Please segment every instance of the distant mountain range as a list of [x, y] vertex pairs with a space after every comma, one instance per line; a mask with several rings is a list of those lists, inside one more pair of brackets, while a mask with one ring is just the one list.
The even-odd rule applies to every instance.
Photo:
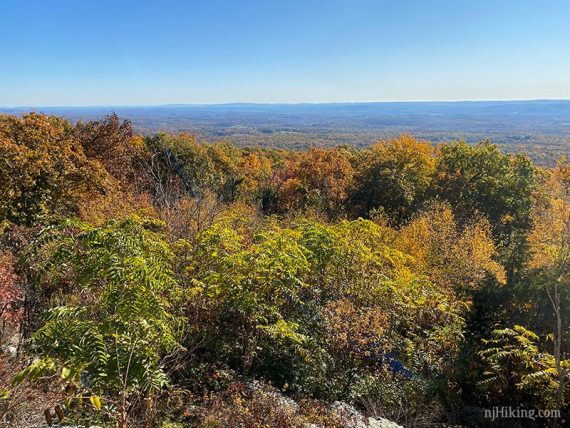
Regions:
[[194, 105], [178, 104], [155, 106], [44, 107], [0, 108], [0, 112], [18, 114], [32, 110], [63, 116], [71, 121], [99, 119], [114, 111], [122, 118], [131, 120], [137, 131], [147, 134], [163, 131], [172, 132], [185, 131], [194, 133], [202, 140], [224, 140], [240, 145], [255, 145], [294, 148], [305, 148], [310, 145], [329, 146], [343, 144], [362, 146], [404, 132], [409, 132], [419, 137], [436, 142], [459, 139], [475, 142], [488, 138], [510, 151], [527, 152], [540, 163], [553, 163], [555, 158], [563, 154], [570, 154], [570, 100], [536, 100], [532, 101], [488, 101], [420, 102], [340, 103], [306, 104], [236, 104]]

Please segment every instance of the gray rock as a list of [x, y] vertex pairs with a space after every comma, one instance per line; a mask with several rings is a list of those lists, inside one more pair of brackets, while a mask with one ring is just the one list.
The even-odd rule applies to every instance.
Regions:
[[403, 428], [402, 426], [382, 417], [369, 417], [367, 418], [351, 405], [347, 403], [339, 401], [335, 401], [331, 407], [332, 410], [349, 423], [348, 428]]
[[257, 392], [271, 397], [275, 399], [278, 405], [288, 409], [293, 412], [297, 412], [299, 409], [299, 404], [291, 398], [286, 396], [277, 389], [269, 385], [260, 382], [256, 380], [254, 380], [246, 383], [251, 392]]
[[335, 401], [331, 406], [331, 410], [348, 423], [347, 428], [367, 428], [366, 420], [362, 414], [351, 405], [347, 403], [339, 401]]
[[402, 426], [396, 423], [384, 418], [378, 417], [372, 418], [374, 417], [369, 417], [368, 420], [368, 427], [371, 428], [403, 428]]

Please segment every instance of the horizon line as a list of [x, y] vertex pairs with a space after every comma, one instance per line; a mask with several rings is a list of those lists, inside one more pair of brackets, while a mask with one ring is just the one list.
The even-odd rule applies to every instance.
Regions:
[[534, 99], [518, 98], [510, 99], [464, 99], [442, 100], [396, 100], [374, 101], [326, 101], [304, 102], [225, 102], [203, 103], [174, 103], [152, 104], [71, 104], [67, 105], [63, 104], [33, 105], [0, 105], [0, 109], [26, 109], [49, 108], [136, 108], [185, 106], [194, 107], [223, 106], [255, 105], [272, 106], [288, 105], [292, 106], [299, 105], [323, 105], [346, 104], [400, 104], [423, 103], [475, 103], [490, 102], [497, 103], [520, 102], [532, 102], [555, 101], [570, 102], [570, 98], [538, 98]]

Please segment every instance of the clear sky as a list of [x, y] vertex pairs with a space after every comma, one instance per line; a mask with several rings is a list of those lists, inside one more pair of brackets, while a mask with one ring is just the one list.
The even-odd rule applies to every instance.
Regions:
[[570, 98], [570, 2], [566, 0], [285, 0], [0, 0], [0, 106], [97, 105], [126, 105], [179, 103], [290, 102]]

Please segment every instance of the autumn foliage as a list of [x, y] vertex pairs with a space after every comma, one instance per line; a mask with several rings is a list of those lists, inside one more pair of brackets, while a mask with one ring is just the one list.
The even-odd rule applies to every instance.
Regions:
[[241, 148], [222, 142], [204, 142], [187, 133], [138, 136], [130, 123], [112, 115], [100, 121], [72, 124], [60, 118], [34, 113], [0, 117], [0, 316], [2, 327], [0, 389], [0, 417], [9, 424], [36, 415], [53, 414], [56, 405], [70, 423], [147, 427], [186, 426], [211, 427], [305, 426], [342, 427], [356, 423], [337, 409], [349, 403], [364, 417], [386, 417], [407, 426], [478, 425], [483, 409], [498, 404], [569, 411], [570, 335], [570, 168], [564, 159], [553, 169], [538, 169], [526, 156], [505, 154], [488, 141], [473, 145], [461, 141], [437, 145], [403, 134], [362, 149], [347, 147], [293, 151], [253, 147]]

